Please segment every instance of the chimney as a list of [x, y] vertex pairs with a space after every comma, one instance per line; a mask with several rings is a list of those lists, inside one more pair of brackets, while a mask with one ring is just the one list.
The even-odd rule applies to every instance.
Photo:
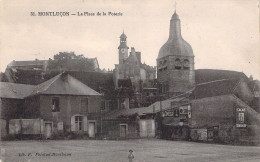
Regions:
[[141, 52], [136, 52], [136, 56], [139, 62], [141, 63]]

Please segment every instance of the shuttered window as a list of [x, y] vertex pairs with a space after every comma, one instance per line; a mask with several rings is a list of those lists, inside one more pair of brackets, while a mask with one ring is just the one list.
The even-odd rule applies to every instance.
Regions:
[[76, 131], [80, 131], [83, 130], [83, 116], [75, 116], [75, 121]]

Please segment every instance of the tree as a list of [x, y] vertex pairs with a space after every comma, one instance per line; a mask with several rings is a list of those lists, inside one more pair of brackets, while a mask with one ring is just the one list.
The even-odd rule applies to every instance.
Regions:
[[62, 60], [77, 59], [84, 59], [86, 58], [82, 55], [84, 54], [77, 55], [73, 52], [59, 52], [59, 53], [54, 55], [54, 60]]
[[49, 59], [48, 68], [50, 70], [67, 70], [84, 71], [96, 71], [94, 63], [92, 59], [85, 58], [82, 54], [78, 55], [77, 55], [73, 52], [60, 52], [57, 54], [55, 54], [53, 58], [55, 60]]

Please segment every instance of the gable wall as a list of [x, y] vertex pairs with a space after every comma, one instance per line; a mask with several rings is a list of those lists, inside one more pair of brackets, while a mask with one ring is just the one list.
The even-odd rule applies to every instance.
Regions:
[[[89, 112], [88, 112], [81, 110], [81, 99], [87, 97], [85, 96], [79, 96], [59, 95], [41, 95], [40, 98], [40, 105], [41, 117], [45, 120], [54, 122], [54, 128], [55, 128], [58, 122], [63, 122], [64, 128], [65, 129], [69, 131], [70, 129], [71, 121], [71, 117], [78, 114], [82, 115], [86, 115], [88, 116], [92, 114], [99, 114], [101, 105], [101, 100], [99, 96], [88, 96], [88, 107]], [[52, 98], [54, 97], [59, 97], [59, 102], [60, 112], [52, 112]]]

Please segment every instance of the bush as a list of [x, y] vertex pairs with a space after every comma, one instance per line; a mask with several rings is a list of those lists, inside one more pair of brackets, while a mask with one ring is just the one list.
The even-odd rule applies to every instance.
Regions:
[[67, 138], [70, 139], [75, 139], [76, 137], [75, 133], [71, 132], [69, 132]]
[[1, 137], [1, 140], [6, 141], [16, 140], [15, 136], [13, 135], [9, 135], [11, 134], [4, 136], [6, 137]]

